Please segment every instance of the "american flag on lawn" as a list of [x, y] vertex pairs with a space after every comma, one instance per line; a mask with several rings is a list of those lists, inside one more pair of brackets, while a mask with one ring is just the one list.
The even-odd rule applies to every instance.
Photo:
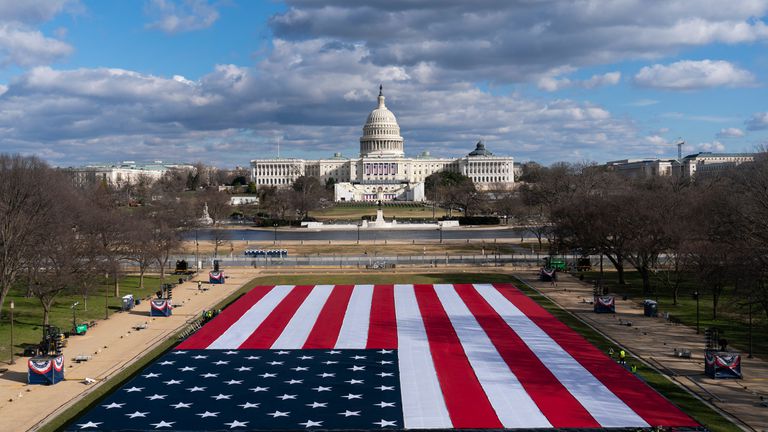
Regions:
[[590, 428], [632, 428], [657, 426], [698, 427], [696, 422], [509, 284], [471, 284], [405, 285], [285, 285], [256, 287], [196, 333], [67, 427], [71, 430], [228, 430], [313, 429]]

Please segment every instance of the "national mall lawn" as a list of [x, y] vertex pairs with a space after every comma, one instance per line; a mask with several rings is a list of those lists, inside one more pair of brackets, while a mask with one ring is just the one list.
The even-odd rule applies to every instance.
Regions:
[[[133, 294], [135, 298], [143, 300], [149, 296], [153, 296], [161, 284], [158, 276], [144, 276], [144, 289], [139, 289], [139, 276], [126, 276], [119, 280], [120, 297], [114, 297], [114, 287], [111, 283], [97, 286], [91, 289], [88, 296], [66, 292], [58, 296], [51, 310], [49, 321], [51, 325], [59, 327], [62, 332], [70, 331], [73, 323], [73, 310], [71, 306], [76, 302], [80, 303], [74, 308], [77, 324], [105, 318], [105, 308], [110, 315], [121, 309], [122, 295]], [[4, 306], [0, 320], [0, 362], [8, 362], [10, 358], [10, 340], [11, 336], [10, 315], [10, 302], [14, 302], [14, 324], [13, 328], [14, 350], [18, 358], [23, 351], [25, 346], [40, 343], [42, 335], [42, 308], [38, 299], [34, 297], [25, 297], [25, 287], [18, 286], [10, 290]], [[173, 281], [172, 276], [167, 276], [167, 282]]]

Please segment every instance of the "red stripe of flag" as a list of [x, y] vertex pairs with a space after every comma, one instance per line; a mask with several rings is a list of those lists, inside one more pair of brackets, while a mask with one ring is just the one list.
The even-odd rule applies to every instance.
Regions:
[[651, 426], [700, 426], [696, 422], [655, 391], [642, 383], [628, 371], [609, 358], [580, 335], [555, 318], [543, 308], [510, 284], [494, 284], [495, 288], [510, 301], [605, 386], [625, 403]]
[[433, 360], [447, 409], [454, 428], [503, 428], [503, 427], [479, 382], [467, 358], [460, 341], [432, 285], [414, 285], [417, 302], [422, 316]]
[[352, 285], [338, 285], [333, 288], [331, 293], [317, 318], [317, 320], [303, 346], [303, 349], [318, 349], [333, 348], [338, 338], [345, 314], [354, 286]]
[[397, 327], [395, 311], [394, 294], [394, 285], [375, 285], [372, 298], [367, 344], [366, 349], [393, 349], [397, 348]]
[[266, 295], [275, 286], [257, 286], [232, 304], [226, 308], [226, 313], [220, 314], [194, 334], [177, 346], [175, 349], [179, 350], [190, 349], [205, 349], [226, 331], [230, 327], [239, 320], [241, 316]]
[[474, 316], [512, 372], [516, 376], [527, 393], [554, 427], [600, 428], [600, 425], [539, 359], [526, 344], [495, 310], [475, 289], [471, 284], [457, 284], [453, 287]]
[[303, 285], [301, 286], [295, 286], [291, 291], [273, 310], [261, 324], [239, 347], [239, 349], [269, 349], [283, 331], [297, 310], [315, 286], [309, 285]]

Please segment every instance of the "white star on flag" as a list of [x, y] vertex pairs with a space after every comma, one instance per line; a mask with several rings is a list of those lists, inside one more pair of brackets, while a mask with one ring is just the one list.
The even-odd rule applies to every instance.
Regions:
[[191, 392], [203, 391], [207, 388], [205, 387], [201, 387], [195, 386], [191, 388], [186, 388]]
[[225, 365], [229, 363], [229, 361], [220, 360], [215, 362], [212, 364], [219, 365]]
[[298, 366], [294, 368], [291, 368], [291, 370], [298, 371], [305, 371], [309, 369], [308, 367], [304, 367]]
[[242, 372], [243, 371], [251, 371], [252, 369], [252, 367], [241, 366], [241, 367], [236, 368], [235, 370]]
[[175, 363], [175, 361], [162, 361], [164, 362], [160, 362], [159, 365], [170, 365]]
[[390, 354], [394, 351], [392, 350], [383, 349], [379, 351], [376, 351], [381, 354]]
[[275, 396], [279, 399], [284, 400], [292, 399], [296, 399], [296, 397], [297, 395], [294, 395], [284, 394], [280, 396]]
[[233, 380], [226, 381], [223, 383], [230, 385], [236, 384], [240, 384], [244, 381], [240, 380], [236, 380], [232, 379]]
[[193, 371], [197, 368], [196, 367], [192, 367], [187, 366], [180, 368], [177, 369], [183, 372], [188, 371]]
[[381, 390], [381, 391], [394, 390], [394, 386], [388, 386], [380, 385], [382, 386], [374, 387], [375, 388]]
[[145, 397], [148, 399], [151, 400], [160, 400], [164, 399], [167, 395], [164, 395], [154, 394], [150, 396]]
[[393, 402], [386, 402], [382, 401], [379, 403], [373, 405], [378, 406], [382, 408], [389, 407], [395, 407], [395, 403]]
[[340, 354], [342, 352], [340, 351], [335, 350], [332, 350], [325, 352], [332, 355], [336, 354]]
[[306, 406], [308, 406], [312, 408], [325, 407], [327, 407], [327, 402], [314, 402], [311, 404], [306, 404]]
[[383, 427], [392, 426], [396, 426], [396, 421], [389, 421], [382, 419], [378, 422], [377, 422], [372, 423], [378, 425], [383, 428]]
[[197, 355], [192, 357], [194, 359], [205, 359], [209, 356], [205, 355]]
[[126, 392], [139, 392], [143, 390], [145, 388], [143, 387], [135, 387], [135, 386], [126, 389]]
[[349, 400], [354, 399], [361, 399], [362, 395], [360, 394], [351, 394], [351, 393], [344, 396], [340, 396]]
[[213, 398], [217, 400], [228, 399], [230, 399], [232, 395], [226, 395], [219, 393], [221, 394], [219, 394], [215, 396], [210, 396]]
[[300, 380], [292, 379], [288, 381], [284, 381], [285, 383], [290, 384], [299, 384], [303, 383], [303, 380]]
[[395, 375], [392, 373], [384, 372], [383, 372], [375, 374], [381, 377], [391, 377]]
[[156, 373], [149, 373], [141, 376], [148, 378], [158, 377], [162, 374]]
[[351, 359], [357, 360], [366, 359], [366, 356], [356, 355], [350, 358], [353, 358]]
[[204, 413], [199, 413], [195, 415], [201, 416], [201, 418], [211, 417], [215, 417], [220, 413], [218, 412], [210, 412], [206, 410]]
[[290, 414], [290, 412], [281, 412], [277, 410], [274, 412], [266, 414], [269, 415], [273, 417], [273, 418], [282, 417], [288, 417], [288, 414]]
[[174, 351], [173, 354], [176, 355], [185, 354], [189, 351]]
[[355, 371], [361, 371], [365, 370], [365, 366], [361, 366], [353, 365], [353, 367], [352, 368], [348, 368], [348, 370]]
[[290, 351], [280, 350], [282, 351], [277, 351], [276, 354], [279, 355], [285, 355], [290, 354]]
[[156, 427], [154, 428], [156, 429], [163, 427], [166, 427], [171, 428], [174, 423], [177, 423], [175, 422], [167, 422], [162, 420], [158, 423], [149, 424]]
[[142, 417], [146, 417], [146, 414], [150, 413], [148, 412], [142, 412], [136, 411], [133, 413], [124, 414], [130, 418]]
[[176, 404], [171, 404], [170, 406], [174, 407], [175, 409], [184, 408], [190, 408], [192, 404], [193, 403], [189, 403], [179, 402]]
[[275, 366], [276, 365], [283, 365], [284, 362], [280, 361], [270, 361], [272, 362], [268, 362], [267, 364]]
[[233, 420], [232, 422], [223, 424], [230, 426], [230, 429], [237, 427], [246, 427], [248, 422], [250, 421], [245, 421], [241, 422], [237, 420]]
[[211, 378], [216, 377], [219, 375], [215, 373], [206, 373], [204, 374], [200, 374], [201, 377], [206, 378]]
[[325, 373], [325, 372], [321, 374], [316, 375], [323, 378], [330, 377], [335, 377], [335, 373]]
[[258, 387], [257, 385], [257, 387], [249, 389], [250, 390], [254, 392], [257, 392], [268, 391], [269, 387]]
[[176, 380], [172, 379], [172, 380], [162, 382], [165, 383], [163, 384], [170, 385], [179, 384], [183, 382], [183, 380]]
[[224, 352], [225, 355], [231, 355], [238, 354], [238, 351], [233, 351], [232, 350]]
[[350, 379], [352, 380], [344, 381], [350, 384], [363, 384], [364, 382], [364, 380]]
[[326, 391], [330, 391], [332, 387], [329, 387], [319, 386], [311, 389], [319, 392]]
[[261, 403], [253, 403], [247, 402], [244, 404], [239, 404], [238, 406], [242, 407], [243, 409], [252, 408], [258, 408], [260, 404]]
[[323, 421], [317, 421], [307, 420], [307, 421], [303, 423], [299, 423], [299, 425], [304, 426], [306, 428], [318, 426], [318, 427], [322, 426]]
[[274, 373], [265, 373], [263, 374], [257, 375], [263, 378], [277, 377], [276, 376], [278, 375]]
[[107, 409], [118, 408], [122, 408], [123, 405], [125, 405], [125, 403], [116, 403], [114, 402], [107, 405], [103, 405], [101, 406]]
[[345, 410], [345, 412], [341, 413], [337, 413], [340, 415], [344, 415], [345, 417], [354, 416], [358, 416], [360, 415], [360, 411], [355, 411]]
[[261, 356], [252, 356], [252, 355], [247, 357], [244, 359], [251, 360], [256, 360], [261, 359]]
[[76, 426], [80, 426], [80, 429], [93, 428], [91, 427], [95, 428], [104, 422], [93, 422], [89, 421], [89, 422], [83, 424], [79, 424]]
[[308, 356], [304, 355], [300, 357], [297, 359], [302, 360], [307, 360], [315, 358], [312, 356]]

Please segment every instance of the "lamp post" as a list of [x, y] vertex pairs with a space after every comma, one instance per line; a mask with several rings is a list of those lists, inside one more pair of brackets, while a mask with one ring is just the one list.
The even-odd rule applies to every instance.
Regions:
[[10, 327], [11, 331], [10, 334], [10, 364], [15, 364], [14, 351], [14, 311], [15, 305], [13, 300], [11, 300], [10, 305]]
[[106, 284], [108, 283], [109, 273], [105, 273], [105, 319], [108, 319], [109, 314], [108, 303], [108, 297], [109, 289], [107, 285]]
[[358, 223], [357, 226], [357, 243], [359, 246], [360, 242], [360, 233], [361, 223]]
[[699, 293], [697, 289], [693, 294], [696, 301], [696, 333], [699, 334], [700, 332], [700, 319], [699, 298]]
[[195, 232], [195, 244], [196, 248], [195, 257], [195, 268], [199, 271], [200, 269], [199, 262], [199, 247], [198, 234], [198, 230], [196, 227]]
[[276, 223], [273, 224], [274, 230], [274, 239], [273, 244], [276, 245], [277, 237], [277, 230], [278, 224]]
[[79, 302], [76, 302], [72, 304], [71, 308], [73, 312], [73, 324], [72, 331], [76, 333], [77, 332], [76, 315], [76, 306], [79, 305]]

